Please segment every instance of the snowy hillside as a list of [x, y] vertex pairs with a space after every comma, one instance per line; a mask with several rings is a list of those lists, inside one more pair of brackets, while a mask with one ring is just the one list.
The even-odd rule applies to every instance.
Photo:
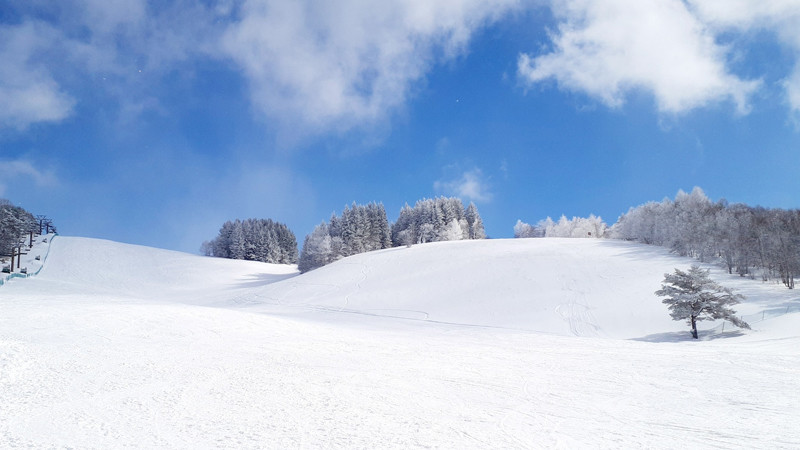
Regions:
[[[685, 323], [672, 321], [665, 307], [653, 293], [659, 287], [665, 273], [688, 266], [695, 261], [673, 256], [663, 249], [618, 241], [587, 239], [525, 239], [443, 242], [371, 252], [354, 256], [296, 278], [269, 285], [255, 292], [251, 300], [275, 306], [282, 305], [319, 312], [323, 310], [495, 327], [569, 335], [632, 338], [673, 331], [686, 332]], [[779, 286], [764, 287], [758, 283], [756, 295], [738, 309], [741, 314], [758, 313], [764, 308], [762, 296], [768, 293], [790, 302], [800, 296]], [[732, 287], [751, 288], [753, 283], [728, 276], [716, 269], [716, 278]], [[717, 325], [705, 323], [705, 329]]]
[[691, 341], [686, 324], [672, 321], [655, 294], [664, 273], [692, 263], [657, 248], [603, 240], [535, 239], [436, 243], [356, 255], [300, 276], [293, 267], [209, 258], [91, 239], [56, 237], [41, 273], [34, 278], [10, 280], [0, 291], [0, 446], [69, 447], [401, 448], [418, 447], [473, 448], [672, 448], [676, 446], [728, 448], [797, 448], [800, 444], [800, 355], [800, 295], [781, 287], [713, 272], [715, 279], [749, 296], [738, 308], [754, 328], [747, 332], [701, 322], [701, 341]]

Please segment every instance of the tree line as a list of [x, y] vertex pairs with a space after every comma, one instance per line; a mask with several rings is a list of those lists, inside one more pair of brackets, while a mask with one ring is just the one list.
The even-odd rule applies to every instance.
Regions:
[[228, 221], [223, 224], [217, 237], [210, 241], [205, 241], [201, 246], [201, 252], [205, 255], [225, 258], [256, 261], [279, 264], [296, 264], [298, 257], [297, 243], [294, 233], [284, 224], [267, 219], [251, 219], [241, 220], [237, 219], [233, 221]]
[[305, 237], [297, 268], [303, 273], [325, 265], [342, 258], [356, 254], [374, 250], [392, 247], [390, 228], [384, 206], [378, 203], [370, 203], [366, 205], [358, 205], [354, 203], [349, 207], [345, 207], [340, 217], [333, 213], [328, 222], [323, 222], [316, 226], [312, 232]]
[[[693, 257], [704, 262], [720, 260], [730, 273], [779, 281], [791, 289], [800, 275], [800, 210], [771, 209], [740, 204], [728, 204], [724, 199], [713, 203], [699, 187], [688, 193], [679, 191], [674, 200], [666, 199], [630, 208], [610, 227], [598, 216], [567, 218], [563, 215], [557, 222], [548, 217], [534, 226], [518, 220], [514, 228], [514, 237], [580, 237], [621, 239], [665, 247], [679, 255]], [[347, 206], [338, 217], [334, 212], [328, 222], [323, 221], [305, 238], [302, 251], [298, 254], [296, 240], [293, 233], [284, 225], [270, 220], [250, 219], [243, 221], [225, 222], [217, 238], [203, 244], [203, 253], [215, 256], [289, 264], [298, 263], [300, 270], [305, 272], [354, 254], [391, 247], [439, 241], [486, 238], [482, 220], [474, 204], [464, 206], [459, 198], [440, 198], [418, 200], [413, 208], [407, 204], [402, 208], [396, 222], [389, 224], [383, 204], [377, 203]]]
[[563, 216], [556, 223], [549, 218], [532, 225], [517, 220], [513, 234], [518, 238], [545, 237], [602, 237], [632, 241], [664, 247], [679, 255], [692, 257], [704, 262], [718, 261], [725, 265], [728, 272], [755, 278], [759, 275], [763, 281], [778, 280], [790, 288], [794, 288], [795, 281], [800, 275], [800, 210], [789, 210], [748, 206], [744, 204], [729, 204], [725, 199], [713, 203], [698, 186], [689, 193], [680, 190], [674, 200], [666, 198], [660, 202], [653, 201], [631, 208], [610, 228], [598, 217], [591, 215], [587, 218], [575, 217], [571, 220]]
[[40, 229], [38, 220], [32, 214], [21, 207], [13, 205], [11, 202], [5, 199], [0, 199], [0, 254], [5, 255], [11, 255], [12, 249], [19, 246], [30, 233], [33, 232], [38, 234]]
[[217, 237], [201, 244], [201, 253], [207, 256], [249, 260], [283, 264], [297, 264], [300, 271], [305, 272], [355, 254], [397, 246], [438, 241], [485, 238], [483, 223], [476, 206], [471, 203], [465, 207], [459, 198], [420, 199], [413, 208], [406, 204], [401, 210], [397, 221], [393, 224], [389, 223], [385, 209], [381, 203], [353, 204], [345, 207], [340, 216], [333, 213], [328, 221], [322, 221], [304, 240], [302, 250], [299, 255], [295, 236], [286, 225], [267, 219], [253, 219], [229, 221], [222, 226]]
[[610, 231], [612, 238], [630, 240], [665, 247], [680, 255], [693, 257], [705, 262], [719, 259], [730, 273], [753, 277], [760, 276], [763, 281], [779, 280], [790, 289], [794, 287], [796, 278], [800, 275], [800, 210], [774, 209], [737, 204], [729, 204], [724, 199], [713, 203], [700, 188], [695, 188], [691, 193], [679, 192], [674, 200], [665, 199], [660, 202], [651, 202], [632, 208], [620, 218]]
[[575, 217], [568, 219], [563, 214], [556, 223], [549, 217], [533, 225], [518, 220], [514, 228], [514, 238], [552, 237], [581, 238], [605, 238], [608, 227], [601, 217], [595, 216], [592, 213], [588, 218]]
[[418, 201], [413, 208], [406, 204], [401, 210], [397, 221], [390, 227], [383, 204], [377, 203], [347, 206], [340, 217], [333, 214], [329, 222], [322, 222], [305, 239], [297, 268], [303, 273], [348, 256], [359, 253], [398, 246], [439, 241], [486, 238], [482, 221], [475, 205], [471, 203], [465, 208], [460, 199], [440, 197], [433, 199], [423, 199]]
[[486, 237], [482, 220], [475, 205], [471, 203], [465, 208], [461, 200], [457, 198], [438, 197], [434, 199], [424, 199], [417, 201], [413, 208], [406, 204], [401, 210], [398, 218], [391, 228], [393, 245], [397, 246], [439, 241], [470, 239], [482, 239]]

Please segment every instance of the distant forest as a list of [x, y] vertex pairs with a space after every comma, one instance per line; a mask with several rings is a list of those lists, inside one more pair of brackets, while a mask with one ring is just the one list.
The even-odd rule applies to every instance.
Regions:
[[247, 219], [243, 221], [237, 220], [224, 223], [216, 238], [201, 245], [201, 253], [207, 256], [213, 256], [225, 258], [256, 261], [279, 264], [295, 264], [298, 260], [297, 242], [294, 233], [284, 224], [275, 222], [270, 219]]
[[328, 222], [321, 223], [305, 238], [298, 265], [302, 273], [354, 254], [397, 246], [419, 244], [428, 242], [486, 238], [483, 225], [476, 206], [471, 203], [465, 208], [459, 198], [440, 198], [419, 200], [412, 209], [408, 204], [402, 208], [397, 221], [390, 226], [382, 204], [354, 205], [345, 208], [341, 216], [333, 215]]
[[661, 202], [650, 202], [631, 209], [620, 217], [617, 223], [610, 230], [612, 238], [629, 240], [665, 247], [680, 255], [693, 257], [705, 262], [720, 261], [730, 273], [736, 273], [742, 276], [760, 277], [764, 282], [773, 279], [778, 280], [791, 289], [800, 273], [800, 210], [770, 209], [739, 204], [729, 204], [724, 200], [715, 203], [710, 201], [698, 187], [689, 194], [680, 191], [673, 202], [667, 198]]
[[267, 219], [253, 219], [229, 221], [222, 226], [217, 237], [202, 244], [201, 253], [208, 256], [286, 264], [297, 263], [302, 273], [351, 255], [396, 246], [439, 241], [486, 238], [483, 223], [476, 206], [472, 202], [465, 207], [460, 199], [440, 197], [433, 199], [418, 200], [413, 208], [407, 205], [401, 209], [398, 220], [393, 224], [389, 223], [384, 206], [380, 203], [370, 203], [366, 205], [353, 204], [345, 207], [341, 215], [332, 214], [330, 221], [320, 223], [304, 240], [302, 251], [298, 256], [297, 242], [294, 234], [284, 224]]
[[650, 202], [631, 208], [610, 228], [596, 217], [567, 219], [563, 217], [557, 222], [547, 219], [534, 226], [518, 221], [514, 228], [515, 237], [601, 237], [626, 240], [664, 247], [679, 255], [692, 257], [704, 262], [718, 262], [726, 267], [727, 272], [764, 280], [777, 280], [792, 289], [800, 273], [800, 210], [771, 209], [740, 204], [729, 204], [724, 199], [713, 203], [700, 188], [694, 188], [691, 193], [679, 192], [674, 200], [665, 199], [660, 202]]
[[[568, 218], [563, 216], [557, 221], [547, 218], [533, 225], [520, 221], [514, 226], [514, 237], [520, 238], [566, 237], [620, 239], [665, 247], [678, 255], [692, 257], [704, 262], [717, 262], [724, 265], [729, 273], [781, 282], [789, 288], [794, 288], [795, 281], [800, 275], [800, 210], [771, 209], [740, 204], [729, 204], [724, 199], [713, 203], [699, 187], [688, 193], [679, 191], [674, 200], [667, 199], [632, 207], [610, 227], [598, 216]], [[203, 244], [203, 254], [223, 257], [281, 263], [297, 263], [302, 273], [351, 255], [380, 249], [439, 241], [486, 238], [483, 222], [474, 203], [464, 207], [459, 198], [420, 199], [413, 207], [406, 205], [401, 209], [397, 221], [390, 225], [383, 205], [379, 203], [360, 205], [353, 203], [338, 216], [334, 213], [328, 221], [320, 223], [304, 240], [302, 251], [298, 254], [294, 235], [284, 224], [254, 220], [227, 222], [216, 239]]]

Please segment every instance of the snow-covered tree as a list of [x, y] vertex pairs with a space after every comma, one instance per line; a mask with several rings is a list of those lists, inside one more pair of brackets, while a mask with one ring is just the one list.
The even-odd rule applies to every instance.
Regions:
[[654, 293], [660, 297], [667, 297], [661, 301], [669, 307], [670, 314], [674, 320], [686, 320], [691, 327], [692, 338], [698, 339], [696, 322], [702, 320], [711, 320], [724, 319], [741, 328], [750, 328], [747, 323], [735, 316], [735, 312], [730, 307], [739, 303], [744, 297], [739, 294], [734, 294], [731, 289], [722, 286], [709, 278], [709, 271], [703, 269], [696, 265], [692, 265], [690, 269], [685, 272], [678, 269], [672, 274], [666, 274], [661, 288]]
[[249, 260], [280, 264], [293, 264], [297, 262], [298, 255], [296, 238], [286, 225], [269, 219], [247, 219], [243, 221], [238, 219], [234, 221], [227, 221], [221, 228], [217, 237], [213, 240], [204, 242], [201, 247], [201, 253], [207, 256], [213, 256], [225, 258]]
[[513, 229], [515, 238], [527, 238], [544, 237], [544, 231], [527, 223], [518, 220]]
[[439, 241], [469, 239], [485, 239], [485, 232], [482, 220], [476, 206], [472, 202], [465, 209], [460, 199], [439, 197], [434, 199], [424, 199], [417, 201], [413, 208], [406, 204], [401, 210], [398, 218], [391, 228], [392, 245], [396, 246]]
[[33, 215], [21, 207], [15, 206], [5, 199], [0, 199], [0, 254], [10, 254], [12, 248], [18, 246], [26, 235], [32, 232], [38, 233], [39, 229], [37, 222]]
[[372, 203], [365, 205], [354, 204], [345, 207], [340, 218], [333, 213], [328, 223], [323, 222], [306, 238], [300, 257], [299, 265], [301, 272], [305, 272], [345, 257], [360, 253], [391, 247], [392, 238], [389, 225], [384, 206], [379, 203]]
[[464, 218], [466, 221], [468, 230], [467, 239], [484, 239], [486, 236], [482, 220], [474, 203], [470, 202], [464, 213]]
[[302, 250], [299, 257], [298, 264], [298, 269], [303, 273], [323, 266], [330, 263], [334, 260], [331, 244], [332, 238], [327, 224], [323, 222], [314, 229], [311, 234], [307, 235], [304, 241]]
[[725, 265], [729, 273], [753, 276], [759, 271], [764, 282], [775, 278], [791, 289], [800, 275], [800, 210], [769, 209], [738, 204], [729, 205], [724, 199], [713, 204], [700, 188], [695, 188], [688, 194], [680, 190], [674, 200], [664, 199], [661, 203], [650, 202], [631, 209], [621, 216], [608, 233], [612, 238], [630, 240], [665, 247], [678, 254], [693, 257], [703, 261], [717, 261]]
[[532, 226], [519, 220], [514, 228], [515, 237], [519, 238], [532, 237], [555, 237], [578, 238], [600, 238], [605, 237], [607, 227], [600, 217], [591, 214], [588, 218], [574, 217], [570, 219], [562, 215], [556, 223], [549, 217], [538, 222], [536, 226]]
[[444, 229], [442, 229], [437, 237], [437, 241], [441, 241], [462, 240], [464, 237], [463, 229], [457, 220], [453, 219], [449, 223]]

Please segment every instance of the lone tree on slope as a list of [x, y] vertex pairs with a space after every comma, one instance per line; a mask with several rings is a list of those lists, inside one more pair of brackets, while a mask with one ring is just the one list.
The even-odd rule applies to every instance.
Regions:
[[676, 268], [674, 274], [666, 274], [661, 289], [654, 293], [660, 297], [668, 297], [661, 301], [669, 306], [670, 314], [674, 320], [686, 320], [691, 327], [691, 334], [694, 339], [698, 338], [696, 321], [724, 319], [741, 328], [751, 329], [747, 323], [735, 316], [735, 311], [729, 307], [739, 303], [744, 297], [739, 294], [734, 294], [731, 289], [721, 286], [709, 278], [709, 271], [701, 269], [698, 265], [693, 265], [686, 273]]

